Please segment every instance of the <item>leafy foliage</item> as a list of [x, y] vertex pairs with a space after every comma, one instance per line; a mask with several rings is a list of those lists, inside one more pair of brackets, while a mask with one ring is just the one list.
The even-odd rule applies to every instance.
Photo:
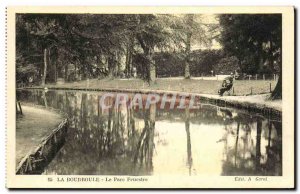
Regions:
[[254, 15], [238, 14], [235, 15], [229, 14], [227, 15], [220, 15], [221, 35], [219, 39], [223, 46], [225, 51], [238, 58], [242, 71], [246, 73], [257, 73], [257, 70], [262, 70], [267, 64], [273, 72], [279, 72], [281, 60], [281, 14], [252, 14]]
[[[282, 31], [282, 18], [281, 14], [255, 14], [251, 15], [241, 14], [227, 14], [219, 16], [221, 31], [220, 41], [222, 44], [226, 52], [238, 58], [240, 69], [241, 67], [242, 72], [253, 74], [259, 72], [264, 72], [268, 71], [281, 73]], [[278, 83], [272, 95], [272, 97], [281, 98], [281, 75], [278, 82]]]

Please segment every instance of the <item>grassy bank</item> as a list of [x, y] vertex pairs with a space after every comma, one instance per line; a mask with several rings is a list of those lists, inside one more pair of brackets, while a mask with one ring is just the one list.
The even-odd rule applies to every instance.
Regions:
[[[198, 80], [192, 79], [188, 80], [182, 79], [157, 79], [155, 83], [151, 84], [150, 86], [145, 82], [139, 79], [103, 79], [101, 80], [94, 79], [90, 80], [69, 83], [53, 84], [49, 84], [46, 86], [50, 87], [81, 88], [106, 89], [104, 88], [114, 89], [112, 88], [123, 89], [144, 89], [163, 90], [183, 92], [190, 92], [202, 94], [216, 94], [220, 87], [223, 81], [213, 80]], [[245, 95], [266, 93], [270, 93], [270, 83], [272, 91], [276, 85], [276, 81], [270, 80], [235, 80], [233, 87], [235, 92], [231, 91], [231, 95]]]

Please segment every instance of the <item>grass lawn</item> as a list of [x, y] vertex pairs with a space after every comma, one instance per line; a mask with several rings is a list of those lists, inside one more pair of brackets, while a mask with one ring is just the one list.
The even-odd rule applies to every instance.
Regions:
[[[198, 80], [192, 79], [188, 80], [182, 79], [160, 79], [158, 78], [155, 83], [149, 86], [148, 83], [143, 81], [139, 79], [101, 79], [103, 80], [94, 79], [69, 83], [65, 83], [53, 85], [52, 84], [46, 85], [49, 87], [57, 87], [80, 88], [103, 88], [134, 89], [150, 89], [161, 90], [176, 91], [191, 92], [205, 94], [217, 94], [218, 89], [221, 87], [222, 81], [214, 80]], [[277, 81], [271, 80], [235, 80], [233, 86], [234, 90], [234, 94], [232, 94], [232, 90], [230, 95], [247, 95], [251, 94], [251, 87], [252, 89], [252, 94], [266, 93], [270, 92], [270, 82], [272, 91], [275, 88]]]

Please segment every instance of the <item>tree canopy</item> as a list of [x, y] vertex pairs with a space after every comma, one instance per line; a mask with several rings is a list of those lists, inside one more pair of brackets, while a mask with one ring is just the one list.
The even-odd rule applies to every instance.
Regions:
[[[281, 73], [282, 33], [282, 21], [281, 14], [223, 14], [219, 16], [220, 28], [221, 33], [220, 34], [219, 40], [223, 46], [228, 55], [232, 55], [237, 57], [242, 72], [252, 74], [258, 72], [264, 72]], [[277, 98], [281, 98], [281, 75], [278, 84], [273, 94], [273, 97]]]
[[[48, 73], [54, 73], [55, 77], [60, 76], [64, 70], [66, 80], [70, 79], [67, 72], [70, 64], [74, 65], [77, 72], [76, 78], [84, 79], [90, 77], [95, 77], [100, 71], [105, 72], [110, 76], [114, 76], [120, 74], [120, 61], [125, 57], [126, 62], [125, 72], [127, 76], [131, 76], [133, 69], [132, 64], [133, 56], [137, 54], [142, 54], [144, 68], [147, 70], [142, 74], [142, 78], [149, 81], [155, 81], [156, 73], [153, 57], [155, 52], [177, 50], [181, 51], [185, 50], [189, 53], [191, 41], [208, 41], [204, 34], [200, 24], [189, 15], [149, 14], [17, 14], [17, 59], [18, 73], [20, 74], [28, 72], [28, 66], [23, 70], [26, 65], [31, 64], [32, 68], [30, 72], [39, 72], [34, 75], [38, 80], [41, 79], [45, 81]], [[186, 37], [188, 31], [190, 35], [190, 38]], [[184, 57], [188, 58], [190, 54], [186, 54]]]
[[[131, 77], [136, 73], [143, 79], [150, 83], [155, 82], [157, 74], [157, 68], [159, 68], [159, 75], [183, 75], [188, 79], [192, 74], [197, 76], [213, 71], [220, 71], [232, 63], [238, 64], [240, 71], [247, 74], [264, 73], [281, 73], [281, 14], [225, 14], [219, 15], [215, 23], [204, 22], [206, 16], [197, 14], [180, 14], [176, 15], [166, 14], [16, 14], [16, 48], [17, 82], [28, 82], [29, 78], [38, 84], [43, 85], [47, 82], [56, 82], [58, 77], [68, 81], [83, 80], [89, 78], [99, 78], [103, 76], [113, 78], [117, 76], [124, 77]], [[218, 41], [222, 46], [221, 52], [209, 49], [213, 41]], [[173, 60], [175, 65], [172, 70], [172, 65], [168, 59]], [[176, 67], [179, 72], [172, 72]], [[206, 49], [201, 51], [203, 44]], [[200, 49], [195, 52], [197, 45]]]

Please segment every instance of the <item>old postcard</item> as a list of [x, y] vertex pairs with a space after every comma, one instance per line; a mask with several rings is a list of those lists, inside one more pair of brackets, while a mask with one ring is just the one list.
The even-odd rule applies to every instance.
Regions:
[[11, 188], [176, 188], [249, 188], [290, 189], [295, 187], [294, 71], [294, 7], [33, 7], [7, 7], [7, 174], [6, 187]]

